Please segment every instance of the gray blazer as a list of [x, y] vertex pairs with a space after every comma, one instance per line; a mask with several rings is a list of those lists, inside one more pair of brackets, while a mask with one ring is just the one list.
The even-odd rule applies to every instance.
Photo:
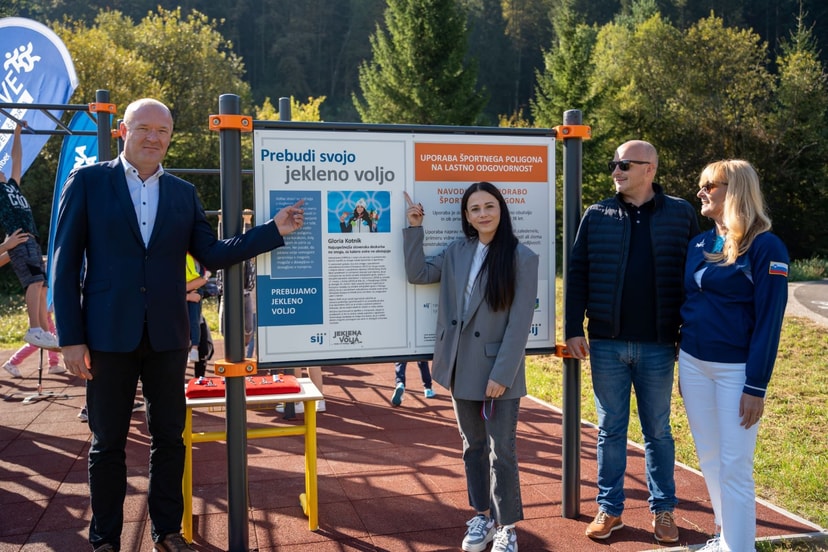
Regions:
[[517, 248], [517, 276], [515, 297], [509, 311], [491, 311], [482, 294], [483, 285], [475, 286], [465, 313], [463, 313], [464, 294], [474, 254], [478, 244], [478, 240], [462, 238], [450, 243], [441, 254], [427, 259], [423, 250], [424, 231], [422, 227], [403, 228], [406, 273], [409, 283], [424, 284], [441, 282], [432, 372], [433, 379], [452, 392], [454, 398], [466, 400], [484, 400], [489, 378], [508, 388], [500, 399], [514, 399], [526, 395], [525, 368], [525, 350], [533, 317], [537, 295], [539, 257], [526, 246], [519, 244]]

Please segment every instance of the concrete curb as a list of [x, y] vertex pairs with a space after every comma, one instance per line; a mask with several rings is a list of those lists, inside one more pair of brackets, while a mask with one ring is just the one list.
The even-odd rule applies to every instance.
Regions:
[[[756, 538], [756, 544], [764, 543], [784, 545], [805, 544], [816, 546], [822, 545], [828, 543], [828, 532], [822, 531], [818, 532], [781, 536]], [[690, 552], [698, 550], [704, 547], [704, 543], [699, 545], [680, 546], [669, 548], [659, 548], [642, 551], [640, 552]]]

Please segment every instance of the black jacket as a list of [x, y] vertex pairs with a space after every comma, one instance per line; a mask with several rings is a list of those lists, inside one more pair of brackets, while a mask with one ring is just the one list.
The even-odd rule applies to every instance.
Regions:
[[[611, 338], [619, 336], [620, 330], [622, 292], [630, 243], [631, 220], [619, 194], [589, 207], [583, 215], [569, 260], [564, 327], [566, 339], [584, 335], [583, 322], [586, 313], [589, 333]], [[666, 195], [660, 185], [653, 183], [655, 205], [651, 218], [651, 230], [656, 286], [656, 318], [658, 341], [664, 343], [677, 343], [680, 324], [680, 309], [683, 298], [683, 270], [689, 240], [699, 233], [697, 216], [692, 206], [686, 200]]]

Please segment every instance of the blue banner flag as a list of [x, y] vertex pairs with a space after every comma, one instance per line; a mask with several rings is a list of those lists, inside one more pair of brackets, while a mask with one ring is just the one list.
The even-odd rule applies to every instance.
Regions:
[[52, 206], [49, 234], [47, 258], [47, 273], [49, 277], [49, 288], [47, 294], [47, 304], [52, 305], [52, 284], [54, 280], [52, 269], [53, 247], [57, 221], [59, 200], [64, 183], [73, 169], [86, 165], [97, 163], [98, 145], [97, 135], [80, 135], [75, 133], [83, 131], [95, 131], [97, 127], [97, 122], [89, 112], [76, 112], [69, 124], [68, 129], [72, 134], [64, 136], [56, 177]]
[[[0, 103], [25, 104], [67, 104], [78, 84], [78, 80], [70, 54], [61, 40], [52, 30], [40, 23], [24, 18], [11, 17], [0, 19], [0, 60], [2, 67], [0, 74]], [[10, 115], [18, 120], [25, 120], [33, 130], [54, 130], [57, 126], [54, 120], [38, 109], [33, 110], [21, 107], [7, 110]], [[26, 135], [24, 129], [23, 154], [21, 175], [25, 173], [49, 138], [48, 134]], [[11, 159], [12, 133], [0, 133], [0, 170], [9, 174], [8, 165]], [[14, 119], [0, 113], [0, 129], [13, 130], [16, 124]], [[53, 117], [59, 119], [63, 110], [49, 110]]]

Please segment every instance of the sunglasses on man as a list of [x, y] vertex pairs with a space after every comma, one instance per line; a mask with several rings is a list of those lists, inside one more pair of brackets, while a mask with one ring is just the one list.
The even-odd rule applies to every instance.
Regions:
[[612, 161], [608, 162], [608, 167], [611, 173], [614, 171], [617, 166], [620, 170], [625, 172], [630, 169], [631, 164], [650, 164], [650, 162], [644, 161], [623, 159], [619, 161]]

